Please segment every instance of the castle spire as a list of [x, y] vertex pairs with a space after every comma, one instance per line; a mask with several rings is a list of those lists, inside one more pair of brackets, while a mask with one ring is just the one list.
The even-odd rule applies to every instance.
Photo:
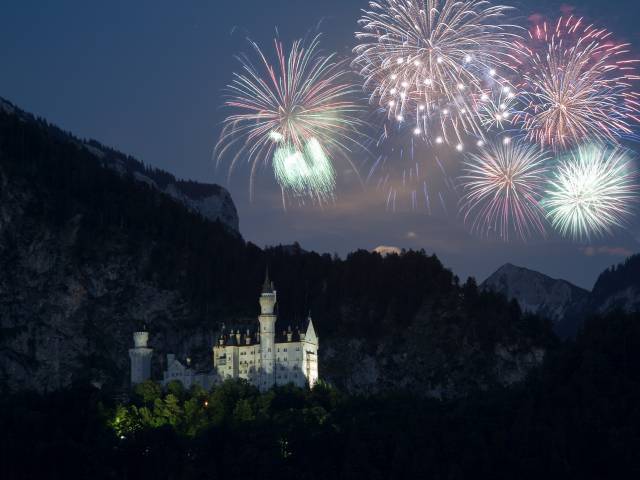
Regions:
[[270, 281], [269, 276], [269, 269], [267, 265], [266, 269], [265, 280], [262, 289], [262, 293], [273, 293], [273, 283]]

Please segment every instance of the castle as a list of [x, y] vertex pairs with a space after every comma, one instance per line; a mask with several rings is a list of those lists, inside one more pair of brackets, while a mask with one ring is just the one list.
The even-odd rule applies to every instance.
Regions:
[[[239, 330], [226, 332], [224, 328], [212, 349], [213, 370], [200, 373], [192, 369], [188, 357], [183, 365], [174, 354], [167, 354], [167, 367], [163, 375], [163, 385], [178, 379], [187, 389], [196, 384], [207, 390], [226, 379], [244, 379], [264, 391], [275, 385], [284, 385], [290, 383], [301, 387], [314, 385], [318, 379], [318, 352], [319, 342], [310, 315], [304, 328], [293, 331], [290, 327], [278, 334], [276, 330], [277, 315], [275, 310], [277, 299], [277, 293], [267, 273], [259, 300], [260, 306], [260, 314], [258, 318], [258, 328], [253, 332], [248, 328], [243, 334]], [[152, 349], [148, 347], [148, 331], [134, 332], [134, 348], [129, 350], [131, 362], [131, 381], [132, 385], [142, 382], [150, 378]]]

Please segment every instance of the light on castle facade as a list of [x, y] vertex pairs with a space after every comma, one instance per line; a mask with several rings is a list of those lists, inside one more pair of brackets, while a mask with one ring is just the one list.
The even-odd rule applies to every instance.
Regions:
[[[293, 329], [289, 326], [280, 333], [276, 332], [277, 316], [276, 311], [277, 293], [267, 274], [259, 300], [260, 312], [257, 330], [246, 329], [243, 333], [239, 329], [227, 331], [224, 329], [212, 348], [213, 371], [198, 372], [181, 362], [172, 354], [167, 354], [167, 366], [163, 380], [164, 384], [174, 380], [181, 381], [186, 388], [196, 384], [208, 389], [226, 379], [237, 378], [244, 379], [262, 390], [266, 390], [275, 385], [285, 385], [289, 383], [302, 387], [306, 385], [312, 386], [318, 381], [318, 350], [319, 342], [310, 315], [302, 329]], [[146, 369], [147, 376], [141, 381], [138, 374], [134, 382], [134, 358], [132, 355], [132, 384], [149, 379], [150, 368]], [[144, 340], [145, 348], [148, 336]]]

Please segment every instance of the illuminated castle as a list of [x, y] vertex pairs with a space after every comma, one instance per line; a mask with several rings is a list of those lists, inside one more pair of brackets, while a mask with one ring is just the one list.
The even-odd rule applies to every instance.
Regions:
[[[266, 390], [275, 385], [284, 385], [290, 383], [301, 387], [314, 385], [318, 378], [318, 339], [310, 315], [303, 328], [294, 330], [290, 327], [278, 333], [276, 329], [277, 316], [275, 310], [277, 299], [277, 293], [267, 274], [259, 300], [260, 305], [259, 326], [254, 331], [247, 329], [242, 334], [239, 330], [227, 332], [224, 328], [212, 349], [213, 357], [213, 372], [197, 372], [191, 368], [189, 359], [183, 364], [172, 354], [167, 354], [167, 366], [163, 380], [164, 384], [174, 380], [181, 381], [186, 388], [196, 384], [208, 389], [226, 379], [244, 379], [262, 390]], [[147, 355], [141, 352], [132, 354], [135, 349], [129, 350], [132, 361], [131, 380], [133, 384], [149, 379], [151, 348]], [[143, 367], [139, 366], [138, 358], [144, 358], [145, 363]], [[140, 332], [134, 334], [134, 341]]]

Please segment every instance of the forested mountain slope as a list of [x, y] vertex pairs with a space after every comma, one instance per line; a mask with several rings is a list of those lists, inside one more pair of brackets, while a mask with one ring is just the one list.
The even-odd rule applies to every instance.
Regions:
[[191, 355], [199, 368], [210, 367], [210, 346], [220, 325], [242, 325], [256, 322], [257, 298], [267, 263], [278, 288], [280, 329], [303, 319], [311, 309], [320, 339], [320, 376], [353, 392], [408, 389], [422, 395], [455, 396], [520, 380], [532, 367], [539, 364], [551, 340], [550, 327], [536, 317], [522, 314], [518, 306], [497, 294], [480, 292], [472, 280], [460, 285], [457, 278], [434, 257], [418, 251], [384, 257], [361, 250], [341, 259], [289, 247], [262, 250], [245, 241], [220, 222], [211, 222], [152, 185], [138, 181], [134, 173], [107, 168], [91, 150], [40, 121], [25, 118], [5, 109], [0, 114], [0, 383], [11, 389], [53, 390], [77, 381], [126, 388], [132, 331], [145, 322], [151, 333], [151, 346], [155, 348], [154, 374], [159, 376], [165, 352]]

